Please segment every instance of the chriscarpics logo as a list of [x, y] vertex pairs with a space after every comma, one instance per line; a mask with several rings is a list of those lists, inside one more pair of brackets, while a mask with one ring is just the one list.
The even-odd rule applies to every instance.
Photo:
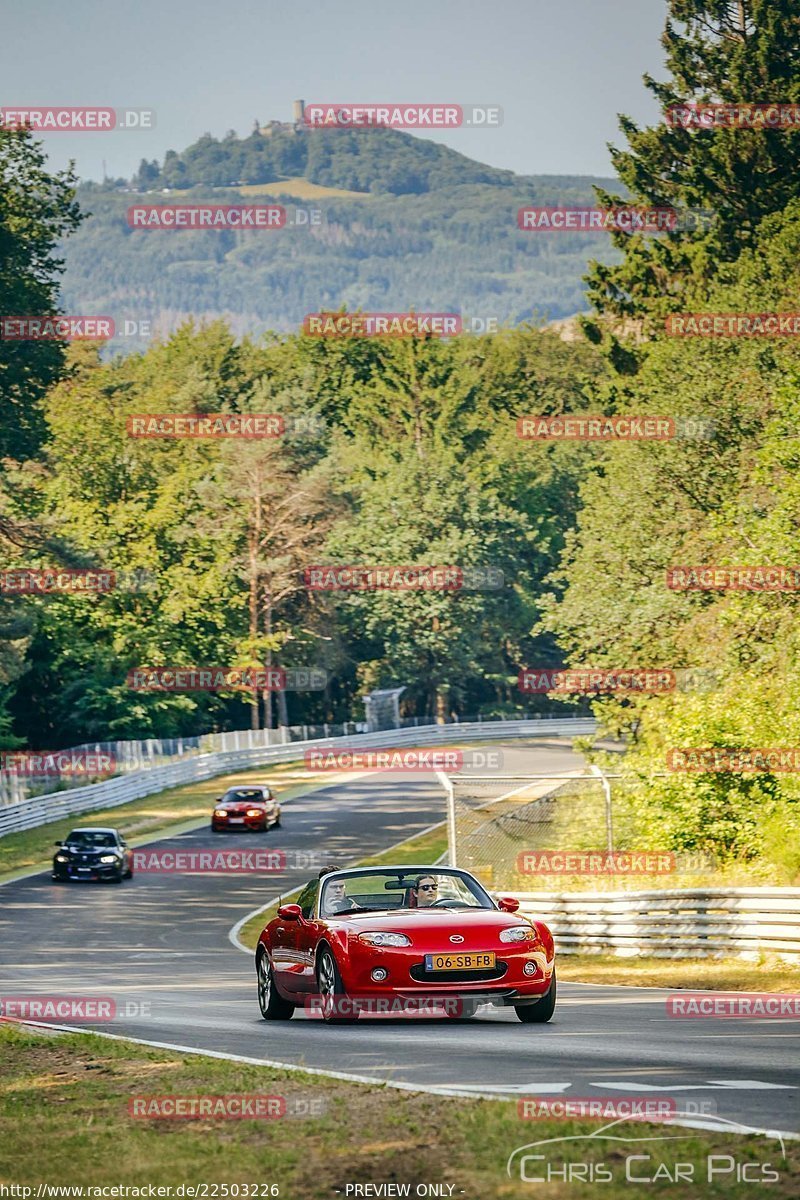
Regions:
[[[704, 1193], [694, 1190], [711, 1184], [722, 1190], [737, 1184], [761, 1185], [777, 1183], [788, 1174], [784, 1141], [780, 1134], [764, 1132], [715, 1115], [714, 1120], [715, 1145], [711, 1147], [708, 1137], [700, 1137], [696, 1128], [680, 1132], [638, 1133], [625, 1116], [590, 1133], [543, 1139], [516, 1148], [507, 1159], [507, 1176], [528, 1184], [616, 1183], [632, 1186], [630, 1195], [637, 1195], [636, 1186], [676, 1187], [675, 1195], [694, 1197]], [[727, 1134], [758, 1134], [758, 1139], [749, 1139], [746, 1148], [737, 1140], [723, 1138]]]

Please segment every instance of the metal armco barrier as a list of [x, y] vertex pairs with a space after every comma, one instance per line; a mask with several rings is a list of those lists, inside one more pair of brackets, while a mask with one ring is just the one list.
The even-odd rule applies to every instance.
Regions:
[[298, 761], [309, 749], [353, 750], [390, 747], [438, 745], [456, 745], [460, 742], [517, 738], [590, 735], [596, 732], [597, 724], [591, 717], [466, 723], [414, 727], [368, 734], [313, 740], [188, 756], [170, 764], [132, 772], [81, 788], [75, 788], [0, 807], [0, 837], [12, 832], [28, 829], [72, 815], [113, 807], [174, 787], [249, 768]]
[[620, 957], [642, 955], [673, 958], [696, 957], [750, 956], [760, 953], [772, 954], [791, 961], [800, 961], [800, 887], [746, 887], [604, 893], [516, 893], [521, 902], [520, 912], [547, 922], [554, 935], [558, 953], [612, 952]]

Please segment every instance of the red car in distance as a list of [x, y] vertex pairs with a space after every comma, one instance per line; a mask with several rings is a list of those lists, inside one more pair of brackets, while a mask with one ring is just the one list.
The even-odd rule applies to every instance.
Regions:
[[265, 831], [271, 827], [278, 828], [281, 824], [281, 808], [270, 787], [266, 785], [231, 787], [216, 801], [211, 821], [212, 831], [219, 833], [228, 830]]
[[552, 1018], [556, 999], [556, 976], [552, 934], [543, 922], [515, 915], [520, 902], [511, 896], [494, 900], [471, 873], [456, 868], [399, 866], [358, 868], [333, 871], [307, 884], [295, 903], [283, 904], [259, 937], [255, 960], [260, 1011], [265, 1020], [286, 1020], [300, 1006], [332, 1023], [354, 1020], [365, 1011], [393, 1013], [436, 1001], [448, 1016], [471, 1016], [480, 1002], [513, 1007], [522, 1023], [544, 1023]]

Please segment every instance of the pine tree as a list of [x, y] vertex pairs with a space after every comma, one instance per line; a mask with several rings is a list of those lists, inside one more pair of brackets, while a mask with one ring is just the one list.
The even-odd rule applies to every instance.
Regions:
[[[3, 317], [48, 316], [58, 312], [59, 277], [64, 265], [57, 252], [62, 238], [76, 228], [82, 218], [74, 200], [76, 179], [72, 169], [52, 174], [47, 170], [45, 153], [27, 129], [0, 129], [0, 313]], [[0, 337], [0, 459], [10, 456], [20, 460], [36, 456], [45, 434], [40, 402], [47, 388], [62, 375], [64, 359], [64, 343], [56, 341], [23, 341]]]
[[617, 317], [658, 318], [685, 305], [690, 296], [702, 297], [719, 264], [736, 259], [743, 248], [753, 246], [758, 224], [766, 216], [781, 209], [800, 192], [800, 125], [781, 128], [697, 127], [667, 117], [671, 109], [696, 104], [800, 104], [800, 0], [668, 0], [669, 13], [662, 41], [671, 78], [665, 83], [644, 75], [645, 85], [658, 101], [663, 114], [659, 124], [641, 130], [629, 117], [619, 117], [629, 148], [610, 148], [616, 172], [634, 201], [596, 189], [601, 204], [611, 206], [631, 203], [712, 211], [709, 227], [678, 230], [659, 236], [613, 232], [613, 242], [625, 253], [621, 265], [592, 264], [588, 278], [590, 300], [599, 312]]

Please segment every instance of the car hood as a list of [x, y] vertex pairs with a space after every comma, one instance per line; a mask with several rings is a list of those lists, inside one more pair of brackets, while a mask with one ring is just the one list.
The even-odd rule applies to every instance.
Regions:
[[56, 853], [66, 853], [89, 857], [97, 857], [108, 854], [115, 854], [119, 855], [120, 851], [118, 847], [96, 847], [86, 848], [77, 846], [70, 844], [66, 844], [58, 849]]
[[432, 913], [405, 908], [404, 910], [379, 913], [363, 913], [339, 914], [327, 919], [327, 924], [336, 926], [351, 933], [379, 930], [404, 932], [408, 934], [425, 932], [453, 934], [484, 931], [488, 929], [497, 930], [532, 923], [519, 913], [510, 914], [498, 910], [482, 909], [473, 911], [465, 909], [443, 909]]
[[257, 808], [263, 811], [266, 807], [266, 802], [261, 799], [256, 801], [243, 801], [219, 803], [216, 807], [224, 809], [230, 813], [238, 815], [243, 815], [249, 809]]

